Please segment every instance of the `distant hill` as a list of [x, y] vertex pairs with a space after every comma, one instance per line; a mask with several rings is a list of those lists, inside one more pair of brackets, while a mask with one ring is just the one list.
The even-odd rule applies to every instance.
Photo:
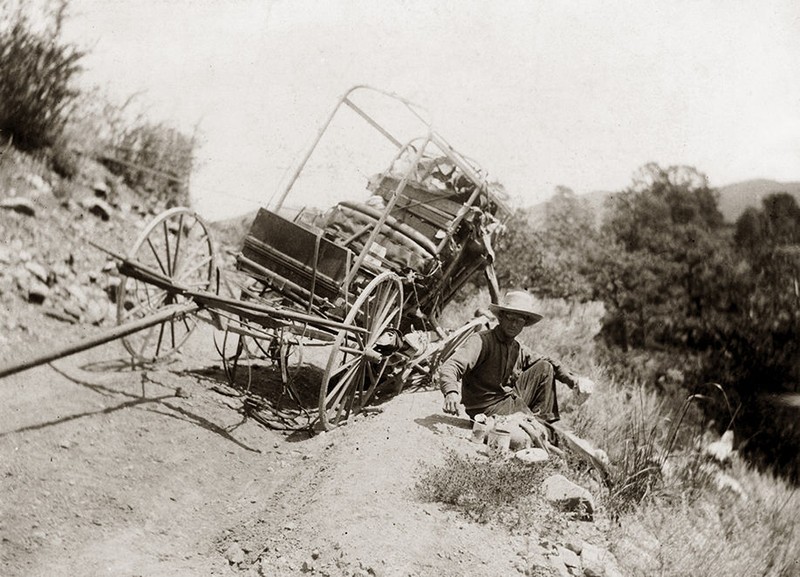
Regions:
[[771, 193], [785, 192], [790, 193], [800, 204], [800, 182], [781, 182], [764, 179], [757, 179], [732, 184], [719, 188], [719, 208], [727, 222], [735, 222], [742, 213], [749, 207], [760, 208], [762, 199]]
[[[754, 179], [724, 186], [717, 189], [719, 194], [719, 208], [726, 222], [734, 223], [748, 207], [761, 208], [763, 198], [770, 194], [781, 192], [786, 192], [793, 195], [800, 205], [800, 182], [782, 182], [765, 179]], [[596, 216], [598, 224], [602, 221], [605, 201], [617, 193], [613, 191], [594, 191], [577, 196], [589, 204]], [[546, 201], [523, 209], [528, 213], [528, 220], [534, 228], [540, 228], [544, 224]]]

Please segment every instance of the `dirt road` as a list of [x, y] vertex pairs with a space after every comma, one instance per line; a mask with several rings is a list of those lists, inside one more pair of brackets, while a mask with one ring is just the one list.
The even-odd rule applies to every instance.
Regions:
[[217, 364], [208, 334], [196, 334], [185, 354], [159, 370], [131, 370], [124, 362], [121, 345], [112, 344], [0, 381], [0, 552], [4, 576], [297, 575], [515, 575], [519, 554], [526, 544], [432, 504], [419, 503], [412, 492], [420, 462], [440, 459], [448, 446], [471, 452], [464, 421], [442, 415], [438, 393], [407, 393], [382, 405], [382, 412], [359, 417], [352, 425], [314, 436], [277, 433], [236, 412], [233, 400], [213, 391], [208, 375]]

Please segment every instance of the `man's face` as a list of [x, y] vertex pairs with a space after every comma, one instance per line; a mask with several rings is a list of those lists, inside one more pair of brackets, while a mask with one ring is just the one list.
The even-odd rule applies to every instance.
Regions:
[[498, 321], [500, 330], [507, 338], [512, 339], [518, 336], [526, 326], [527, 318], [523, 315], [505, 312], [501, 312], [498, 316]]

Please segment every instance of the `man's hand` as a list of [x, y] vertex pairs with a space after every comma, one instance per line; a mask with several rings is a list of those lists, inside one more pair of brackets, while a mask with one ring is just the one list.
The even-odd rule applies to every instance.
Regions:
[[580, 403], [586, 400], [594, 392], [595, 384], [592, 380], [586, 377], [578, 377], [574, 391], [576, 396], [576, 400]]
[[455, 391], [451, 391], [445, 395], [443, 408], [444, 412], [450, 414], [455, 415], [459, 415], [459, 407], [461, 399], [459, 393]]

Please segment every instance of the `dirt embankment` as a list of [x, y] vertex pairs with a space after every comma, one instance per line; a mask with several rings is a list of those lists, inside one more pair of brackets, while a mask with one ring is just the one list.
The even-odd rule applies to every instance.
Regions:
[[[0, 539], [5, 575], [331, 575], [523, 575], [549, 538], [545, 527], [513, 535], [503, 528], [479, 524], [441, 505], [419, 502], [414, 491], [421, 462], [439, 462], [447, 449], [474, 453], [465, 420], [441, 415], [438, 392], [405, 393], [382, 405], [383, 412], [361, 416], [349, 426], [311, 437], [300, 433], [284, 435], [269, 430], [231, 409], [231, 400], [211, 390], [212, 385], [207, 329], [194, 337], [191, 350], [161, 370], [132, 371], [125, 366], [121, 347], [112, 345], [6, 379], [0, 392], [2, 473], [0, 487], [3, 497]], [[572, 536], [601, 540], [596, 524], [573, 522]]]
[[[242, 416], [240, 402], [213, 390], [222, 380], [210, 326], [197, 332], [180, 355], [164, 366], [132, 369], [118, 342], [0, 380], [0, 573], [8, 576], [285, 575], [356, 576], [543, 575], [559, 573], [546, 560], [565, 535], [602, 545], [602, 519], [592, 523], [564, 521], [557, 527], [528, 527], [512, 533], [503, 527], [478, 523], [440, 504], [420, 502], [415, 491], [421, 463], [440, 463], [448, 449], [474, 454], [466, 421], [443, 415], [438, 392], [404, 393], [340, 430], [315, 435], [278, 433]], [[31, 193], [35, 214], [0, 210], [4, 266], [0, 281], [0, 358], [5, 365], [41, 348], [72, 341], [114, 323], [106, 282], [113, 275], [103, 254], [86, 245], [87, 238], [124, 253], [145, 217], [123, 203], [109, 206], [109, 219], [45, 190]], [[37, 281], [44, 298], [31, 299], [30, 288]]]

